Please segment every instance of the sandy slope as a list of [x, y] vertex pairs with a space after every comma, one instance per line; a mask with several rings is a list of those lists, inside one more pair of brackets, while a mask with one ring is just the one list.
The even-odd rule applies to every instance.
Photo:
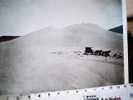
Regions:
[[123, 83], [123, 64], [121, 61], [113, 60], [109, 58], [107, 59], [103, 57], [89, 56], [80, 56], [74, 53], [74, 51], [79, 50], [83, 52], [85, 46], [90, 46], [95, 48], [93, 49], [102, 49], [106, 50], [109, 49], [113, 51], [113, 52], [120, 51], [122, 52], [122, 36], [118, 34], [112, 32], [108, 32], [95, 25], [91, 24], [76, 24], [62, 29], [58, 29], [49, 27], [12, 41], [3, 43], [0, 44], [0, 94], [13, 94], [24, 93], [44, 91], [51, 91], [68, 89], [83, 88], [91, 87], [96, 86], [100, 86], [114, 84], [119, 84]]

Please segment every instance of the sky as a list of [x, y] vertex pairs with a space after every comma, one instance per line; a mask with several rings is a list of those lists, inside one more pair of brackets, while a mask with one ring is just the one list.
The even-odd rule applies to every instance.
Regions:
[[114, 27], [118, 26], [122, 24], [122, 17], [121, 0], [0, 0], [0, 35], [20, 35], [20, 36], [43, 28], [52, 26], [59, 28], [74, 24], [87, 23], [91, 23], [96, 24], [103, 28], [107, 30]]

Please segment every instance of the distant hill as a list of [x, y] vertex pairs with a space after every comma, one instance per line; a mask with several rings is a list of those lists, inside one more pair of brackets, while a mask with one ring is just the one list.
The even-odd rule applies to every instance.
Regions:
[[119, 33], [123, 33], [123, 25], [117, 27], [115, 27], [111, 29], [108, 30], [110, 31]]
[[8, 41], [14, 39], [18, 38], [20, 36], [1, 36], [0, 38], [0, 42]]

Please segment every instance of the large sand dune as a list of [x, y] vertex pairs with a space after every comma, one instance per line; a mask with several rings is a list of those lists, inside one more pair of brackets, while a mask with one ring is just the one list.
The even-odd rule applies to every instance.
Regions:
[[25, 93], [45, 91], [51, 91], [71, 89], [80, 88], [86, 88], [98, 86], [108, 85], [119, 84], [123, 83], [123, 66], [122, 59], [118, 61], [112, 58], [97, 57], [92, 55], [84, 56], [86, 55], [78, 55], [73, 52], [78, 51], [83, 52], [85, 46], [89, 46], [95, 49], [111, 50], [113, 52], [122, 52], [122, 48], [123, 43], [122, 39], [122, 35], [112, 32], [106, 31], [99, 27], [95, 25], [91, 24], [76, 24], [60, 29], [49, 27], [45, 28], [41, 30], [19, 38], [11, 41], [5, 42], [0, 44], [0, 94], [12, 94]]

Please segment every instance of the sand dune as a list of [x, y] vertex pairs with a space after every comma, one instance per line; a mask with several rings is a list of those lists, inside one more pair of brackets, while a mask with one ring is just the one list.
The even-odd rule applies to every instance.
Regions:
[[[115, 64], [117, 63], [110, 63], [110, 59], [108, 58], [92, 56], [78, 56], [72, 52], [78, 50], [83, 51], [85, 46], [89, 46], [95, 49], [111, 50], [113, 52], [118, 52], [116, 51], [122, 52], [122, 42], [122, 35], [112, 32], [106, 31], [99, 27], [95, 25], [91, 24], [76, 24], [60, 29], [49, 27], [45, 28], [41, 30], [19, 38], [14, 40], [3, 43], [0, 44], [0, 94], [12, 94], [25, 93], [45, 91], [51, 91], [71, 89], [80, 88], [86, 88], [98, 86], [108, 85], [119, 84], [123, 83], [123, 63]], [[53, 54], [50, 52], [56, 52], [60, 51], [62, 52], [59, 54]], [[116, 60], [111, 60], [114, 61]]]

